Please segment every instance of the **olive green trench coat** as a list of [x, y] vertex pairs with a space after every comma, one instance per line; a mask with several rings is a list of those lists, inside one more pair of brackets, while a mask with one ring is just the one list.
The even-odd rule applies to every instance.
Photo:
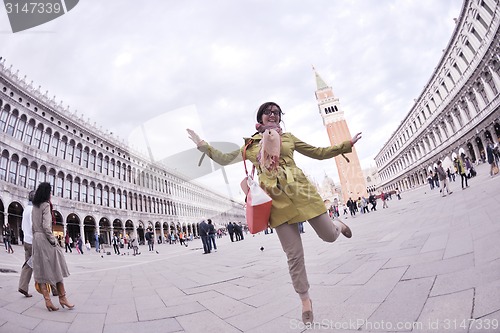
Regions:
[[257, 159], [260, 147], [259, 143], [263, 136], [259, 133], [250, 138], [245, 138], [245, 144], [239, 149], [229, 153], [223, 153], [206, 143], [197, 148], [216, 162], [222, 165], [226, 165], [242, 161], [242, 153], [246, 144], [251, 142], [246, 151], [246, 158], [252, 162], [257, 171], [260, 185], [273, 199], [271, 213], [270, 226], [274, 228], [284, 223], [298, 223], [318, 216], [327, 211], [322, 199], [315, 188], [308, 180], [300, 168], [296, 166], [293, 156], [294, 151], [315, 159], [327, 159], [345, 153], [350, 153], [352, 149], [351, 141], [346, 141], [337, 146], [321, 148], [312, 146], [300, 140], [290, 133], [284, 133], [281, 137], [281, 145], [278, 176], [261, 169]]

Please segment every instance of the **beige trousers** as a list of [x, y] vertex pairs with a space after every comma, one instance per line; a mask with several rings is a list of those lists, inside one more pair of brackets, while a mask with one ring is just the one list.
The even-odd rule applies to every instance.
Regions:
[[29, 243], [24, 242], [25, 257], [25, 261], [22, 267], [21, 273], [19, 281], [19, 289], [20, 289], [27, 292], [29, 291], [28, 289], [29, 285], [32, 275], [33, 270], [32, 269], [26, 262], [29, 260], [32, 255], [32, 244], [27, 244]]
[[[283, 249], [288, 259], [289, 271], [295, 291], [299, 294], [300, 298], [304, 300], [309, 298], [308, 289], [309, 291], [309, 285], [305, 266], [304, 253], [301, 238], [298, 227], [298, 224], [289, 224], [285, 223], [275, 228]], [[341, 229], [333, 223], [327, 213], [325, 213], [309, 220], [309, 223], [313, 228], [317, 234], [323, 241], [330, 242], [334, 242], [340, 234]]]

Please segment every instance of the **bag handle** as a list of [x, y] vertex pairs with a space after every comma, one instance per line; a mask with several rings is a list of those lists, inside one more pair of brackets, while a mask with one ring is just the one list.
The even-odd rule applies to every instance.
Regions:
[[247, 148], [255, 141], [252, 139], [245, 145], [242, 156], [244, 164], [245, 172], [247, 176], [247, 177], [251, 177], [253, 180], [253, 176], [255, 172], [255, 165], [253, 165], [251, 174], [250, 176], [247, 169], [246, 160], [246, 152]]

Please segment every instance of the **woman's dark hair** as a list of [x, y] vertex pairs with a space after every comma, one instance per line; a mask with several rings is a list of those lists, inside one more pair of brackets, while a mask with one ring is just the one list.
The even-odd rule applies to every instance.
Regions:
[[258, 123], [262, 123], [262, 118], [264, 111], [265, 111], [272, 108], [273, 106], [277, 107], [280, 113], [279, 120], [281, 123], [281, 115], [284, 114], [281, 109], [276, 103], [272, 102], [266, 102], [259, 107], [257, 114], [257, 121]]
[[33, 199], [33, 205], [39, 207], [41, 203], [50, 201], [51, 191], [51, 187], [50, 183], [46, 182], [44, 182], [39, 184], [38, 188], [36, 190], [35, 195]]

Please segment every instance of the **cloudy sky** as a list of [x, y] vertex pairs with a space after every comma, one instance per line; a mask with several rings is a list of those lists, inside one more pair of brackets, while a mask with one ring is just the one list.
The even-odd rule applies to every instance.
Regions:
[[[449, 42], [455, 26], [453, 18], [459, 17], [462, 2], [457, 0], [355, 0], [335, 1], [329, 0], [229, 1], [106, 0], [102, 1], [80, 1], [74, 9], [57, 19], [26, 31], [12, 34], [6, 11], [0, 11], [0, 56], [32, 84], [67, 105], [80, 116], [124, 140], [132, 139], [133, 148], [147, 152], [144, 136], [148, 139], [155, 161], [194, 147], [184, 131], [186, 126], [195, 128], [206, 141], [222, 141], [240, 145], [243, 137], [253, 134], [256, 110], [264, 101], [275, 101], [282, 107], [286, 129], [308, 143], [319, 146], [330, 144], [320, 116], [314, 94], [316, 87], [312, 65], [339, 98], [352, 134], [361, 131], [364, 138], [356, 145], [363, 168], [375, 165], [373, 159], [418, 98]], [[326, 174], [337, 180], [334, 160], [316, 161], [297, 155], [297, 164], [318, 183]], [[238, 185], [243, 175], [243, 166], [239, 164], [226, 168], [233, 195], [238, 198]], [[221, 172], [217, 171], [198, 180], [227, 194]]]

